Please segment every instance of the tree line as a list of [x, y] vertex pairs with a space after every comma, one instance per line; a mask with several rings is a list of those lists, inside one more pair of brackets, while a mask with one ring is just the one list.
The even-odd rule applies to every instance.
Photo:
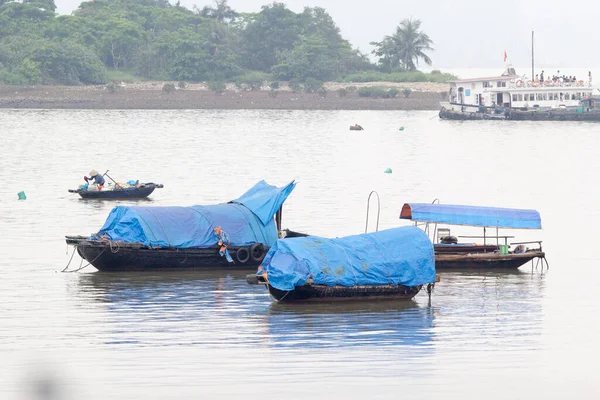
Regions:
[[[420, 28], [420, 20], [403, 20], [393, 34], [373, 43], [378, 63], [373, 63], [341, 36], [340, 31], [329, 14], [321, 7], [307, 7], [300, 13], [293, 12], [282, 3], [265, 4], [258, 13], [238, 13], [227, 4], [227, 0], [214, 0], [213, 4], [200, 8], [187, 9], [178, 3], [172, 5], [166, 0], [95, 0], [84, 2], [70, 15], [57, 15], [54, 0], [0, 0], [0, 82], [7, 84], [104, 84], [115, 71], [123, 71], [145, 79], [184, 81], [225, 81], [250, 74], [267, 79], [304, 81], [310, 78], [322, 81], [337, 80], [367, 73], [389, 74], [416, 71], [419, 60], [431, 65], [431, 60], [426, 52], [432, 51], [433, 42]], [[425, 74], [413, 75], [413, 80], [430, 80]]]

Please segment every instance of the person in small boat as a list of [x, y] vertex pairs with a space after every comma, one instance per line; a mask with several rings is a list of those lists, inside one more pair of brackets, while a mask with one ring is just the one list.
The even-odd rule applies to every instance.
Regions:
[[355, 124], [354, 127], [354, 129], [358, 130], [362, 130], [365, 129], [361, 126], [357, 124]]
[[93, 183], [97, 185], [99, 189], [102, 189], [105, 183], [105, 180], [103, 176], [99, 174], [96, 170], [93, 170], [89, 172], [90, 177], [84, 176], [84, 180], [88, 183], [93, 180]]

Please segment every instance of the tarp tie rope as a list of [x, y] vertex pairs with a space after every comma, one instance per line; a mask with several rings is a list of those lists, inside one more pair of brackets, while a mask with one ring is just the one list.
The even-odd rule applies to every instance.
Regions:
[[164, 234], [164, 236], [166, 240], [169, 245], [169, 247], [173, 247], [163, 226], [160, 221], [150, 210], [146, 208], [145, 211], [146, 211], [155, 218], [155, 219], [159, 225]]

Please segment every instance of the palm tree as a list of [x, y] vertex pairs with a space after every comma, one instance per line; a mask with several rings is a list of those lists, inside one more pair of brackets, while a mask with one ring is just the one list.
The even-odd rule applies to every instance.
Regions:
[[215, 7], [206, 6], [200, 11], [200, 15], [204, 17], [214, 19], [222, 23], [232, 22], [238, 17], [238, 13], [233, 10], [227, 3], [227, 0], [214, 0]]
[[426, 33], [420, 31], [421, 20], [406, 19], [401, 22], [393, 36], [386, 36], [382, 42], [376, 42], [370, 43], [377, 48], [372, 52], [379, 57], [382, 65], [391, 71], [402, 69], [415, 71], [420, 58], [427, 64], [431, 65], [432, 61], [424, 52], [434, 50], [431, 46], [433, 42]]

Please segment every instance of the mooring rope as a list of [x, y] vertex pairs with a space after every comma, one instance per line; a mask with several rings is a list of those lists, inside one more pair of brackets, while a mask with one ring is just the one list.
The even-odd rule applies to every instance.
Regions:
[[79, 268], [75, 270], [68, 271], [66, 268], [62, 271], [60, 272], [70, 273], [77, 272], [85, 268], [90, 265], [95, 261], [106, 251], [107, 247], [105, 247], [94, 259], [84, 266]]
[[[74, 256], [76, 249], [75, 245], [73, 248], [73, 251], [71, 256], [67, 265], [61, 272], [65, 272], [69, 266]], [[68, 255], [68, 250], [67, 253]]]

